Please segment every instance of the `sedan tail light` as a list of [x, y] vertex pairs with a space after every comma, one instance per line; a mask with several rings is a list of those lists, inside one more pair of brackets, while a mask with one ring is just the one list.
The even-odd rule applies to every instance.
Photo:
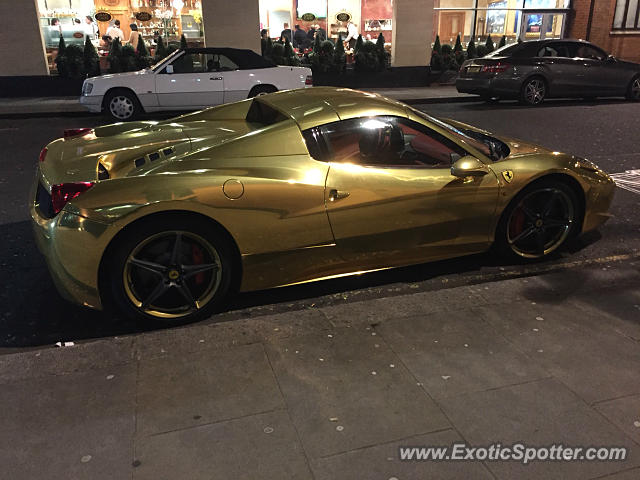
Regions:
[[65, 129], [64, 132], [64, 138], [68, 138], [73, 137], [85, 135], [93, 130], [91, 129], [93, 128], [76, 128], [72, 129]]
[[308, 75], [306, 76], [305, 85], [313, 85], [313, 79], [312, 75]]
[[81, 194], [86, 191], [94, 185], [94, 182], [75, 182], [71, 183], [66, 183], [53, 185], [51, 191], [51, 195], [53, 210], [55, 214], [59, 213], [69, 201], [77, 197]]
[[504, 72], [509, 69], [511, 65], [503, 63], [497, 63], [499, 64], [491, 65], [486, 65], [482, 67], [481, 71], [485, 73], [500, 73]]
[[44, 162], [48, 151], [48, 150], [46, 147], [42, 149], [39, 155], [39, 162]]

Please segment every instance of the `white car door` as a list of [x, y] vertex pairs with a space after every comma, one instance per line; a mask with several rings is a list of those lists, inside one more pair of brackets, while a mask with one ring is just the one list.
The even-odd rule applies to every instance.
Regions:
[[213, 69], [208, 55], [201, 53], [186, 53], [178, 57], [156, 74], [156, 93], [158, 100], [158, 105], [163, 108], [174, 109], [212, 106], [221, 104], [224, 100], [224, 77]]

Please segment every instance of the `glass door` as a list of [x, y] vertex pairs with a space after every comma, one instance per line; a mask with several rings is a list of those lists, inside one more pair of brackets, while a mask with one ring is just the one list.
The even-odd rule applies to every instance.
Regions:
[[520, 38], [523, 40], [554, 39], [559, 39], [564, 37], [564, 32], [566, 13], [555, 13], [533, 12], [529, 11], [522, 13], [522, 20], [520, 24]]

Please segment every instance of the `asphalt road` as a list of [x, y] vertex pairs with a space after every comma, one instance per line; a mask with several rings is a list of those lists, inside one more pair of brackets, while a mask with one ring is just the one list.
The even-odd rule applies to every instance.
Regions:
[[[100, 116], [32, 118], [15, 120], [0, 119], [0, 143], [3, 153], [0, 159], [0, 267], [2, 286], [0, 290], [0, 354], [53, 344], [59, 341], [75, 341], [137, 332], [141, 328], [129, 322], [107, 317], [101, 313], [70, 305], [61, 299], [50, 279], [43, 259], [37, 251], [32, 238], [27, 207], [28, 193], [39, 151], [46, 143], [61, 135], [64, 128], [97, 126], [108, 122]], [[391, 296], [458, 285], [473, 284], [549, 271], [568, 271], [582, 265], [614, 265], [640, 257], [640, 224], [637, 213], [640, 195], [618, 188], [612, 209], [614, 218], [598, 231], [575, 241], [551, 259], [533, 265], [503, 264], [487, 255], [482, 255], [325, 282], [240, 295], [234, 299], [228, 311], [204, 322], [212, 322], [354, 301], [366, 298]], [[640, 129], [640, 105], [619, 101], [579, 102], [573, 101], [553, 101], [536, 108], [526, 108], [513, 103], [488, 104], [478, 103], [434, 104], [417, 107], [433, 115], [459, 120], [502, 134], [512, 136], [591, 159], [612, 174], [640, 168], [640, 144], [637, 133]]]

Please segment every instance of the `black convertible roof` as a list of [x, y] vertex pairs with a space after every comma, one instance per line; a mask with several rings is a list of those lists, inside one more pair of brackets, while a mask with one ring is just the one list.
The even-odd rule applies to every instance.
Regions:
[[197, 54], [201, 53], [210, 54], [220, 54], [226, 56], [242, 69], [251, 69], [270, 68], [276, 66], [274, 64], [260, 55], [253, 51], [248, 49], [240, 49], [224, 47], [222, 48], [213, 48], [190, 48], [183, 50], [188, 54]]

